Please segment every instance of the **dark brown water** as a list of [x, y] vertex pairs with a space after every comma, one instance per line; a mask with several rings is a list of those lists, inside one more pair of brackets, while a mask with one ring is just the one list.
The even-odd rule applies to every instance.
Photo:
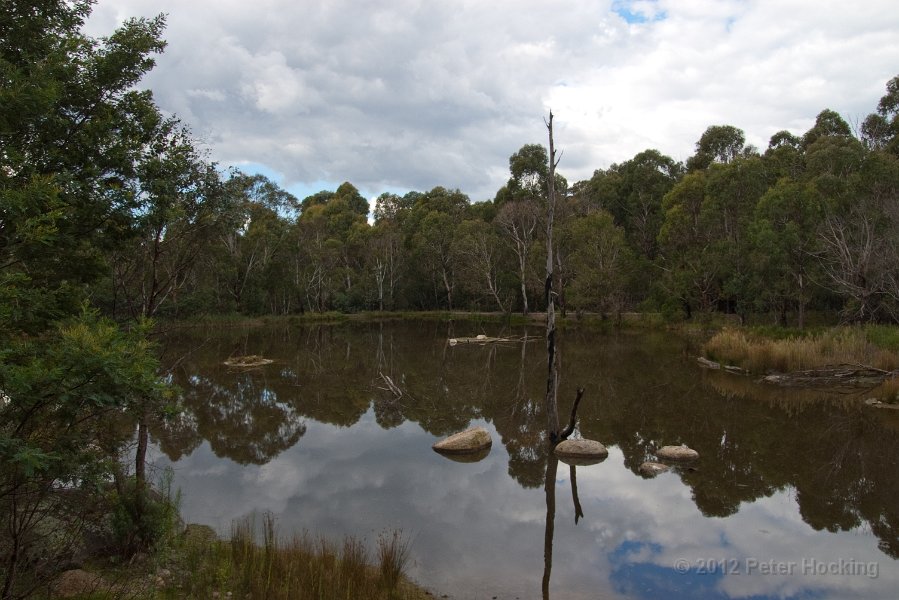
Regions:
[[[899, 584], [899, 424], [891, 414], [863, 406], [864, 395], [830, 395], [762, 386], [742, 377], [697, 368], [687, 342], [668, 333], [601, 333], [579, 330], [561, 331], [561, 415], [564, 422], [578, 386], [586, 388], [577, 436], [603, 441], [611, 452], [604, 463], [575, 469], [548, 458], [544, 433], [545, 350], [540, 329], [422, 321], [180, 332], [169, 337], [167, 348], [187, 409], [178, 421], [156, 428], [157, 465], [173, 467], [187, 521], [209, 524], [227, 536], [232, 520], [254, 512], [272, 511], [283, 533], [306, 530], [337, 539], [347, 534], [364, 537], [372, 547], [381, 532], [399, 529], [412, 541], [410, 576], [436, 592], [454, 598], [895, 598]], [[486, 426], [495, 440], [489, 456], [475, 463], [454, 462], [431, 451], [433, 441], [474, 424]], [[701, 452], [697, 465], [643, 479], [637, 469], [659, 446], [684, 443]], [[447, 338], [481, 334], [535, 337], [535, 341], [493, 346], [447, 345]], [[231, 370], [221, 362], [234, 354], [260, 354], [276, 361], [256, 370]], [[405, 393], [399, 400], [386, 389], [381, 374], [389, 376]]]

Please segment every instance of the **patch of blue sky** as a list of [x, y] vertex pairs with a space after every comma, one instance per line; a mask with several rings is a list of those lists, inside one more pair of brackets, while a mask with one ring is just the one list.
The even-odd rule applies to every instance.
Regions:
[[[655, 543], [635, 541], [624, 541], [609, 554], [609, 561], [611, 565], [610, 581], [615, 591], [628, 597], [649, 600], [659, 598], [665, 598], [671, 600], [729, 600], [733, 597], [727, 593], [720, 584], [725, 575], [725, 568], [700, 569], [695, 565], [686, 570], [660, 565], [652, 561], [662, 552], [662, 547]], [[741, 596], [741, 600], [811, 600], [825, 596], [821, 589], [805, 589], [786, 596], [780, 594]]]
[[640, 24], [664, 20], [667, 16], [666, 11], [654, 9], [657, 3], [653, 0], [615, 0], [612, 5], [612, 11], [618, 15], [626, 22], [630, 24]]
[[320, 180], [309, 182], [300, 182], [287, 185], [284, 177], [282, 173], [276, 171], [261, 163], [246, 162], [236, 165], [236, 168], [242, 172], [251, 175], [261, 174], [276, 184], [283, 189], [294, 195], [298, 200], [302, 200], [307, 197], [323, 190], [335, 191], [341, 182], [332, 182]]
[[[335, 192], [343, 182], [319, 180], [311, 182], [299, 182], [285, 185], [285, 178], [282, 174], [261, 163], [245, 162], [236, 166], [237, 169], [246, 174], [252, 175], [261, 174], [278, 185], [301, 201], [305, 198], [323, 190]], [[354, 183], [360, 188], [360, 192], [369, 200], [370, 210], [374, 211], [376, 198], [383, 193], [389, 193], [402, 196], [413, 190], [388, 185], [377, 189], [365, 189]], [[369, 218], [373, 218], [370, 211]]]

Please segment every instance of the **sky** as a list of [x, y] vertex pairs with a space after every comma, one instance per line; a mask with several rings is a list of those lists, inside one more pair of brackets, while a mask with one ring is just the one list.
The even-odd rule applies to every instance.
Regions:
[[888, 81], [899, 74], [899, 11], [894, 0], [567, 0], [111, 0], [99, 0], [85, 29], [89, 35], [106, 35], [127, 18], [167, 13], [166, 50], [142, 85], [153, 90], [159, 108], [182, 119], [220, 165], [266, 175], [300, 198], [349, 180], [369, 199], [385, 192], [426, 191], [436, 186], [461, 189], [473, 201], [490, 200], [509, 177], [508, 158], [526, 143], [548, 144], [544, 119], [553, 111], [560, 172], [571, 184], [651, 147], [682, 162], [694, 152], [696, 142], [709, 125], [733, 125], [744, 130], [748, 142], [764, 150], [772, 134], [783, 129], [802, 135], [825, 107], [837, 111], [853, 126], [875, 109]]

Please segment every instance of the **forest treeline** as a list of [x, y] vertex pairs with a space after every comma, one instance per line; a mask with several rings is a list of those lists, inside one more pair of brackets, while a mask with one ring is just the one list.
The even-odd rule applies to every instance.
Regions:
[[[744, 131], [730, 125], [710, 125], [697, 142], [695, 154], [682, 164], [652, 148], [571, 185], [557, 176], [554, 251], [557, 294], [563, 309], [615, 314], [625, 310], [650, 310], [689, 317], [694, 312], [771, 313], [782, 323], [803, 327], [808, 309], [837, 313], [846, 321], [897, 321], [899, 312], [899, 77], [891, 80], [879, 105], [855, 130], [833, 110], [820, 111], [812, 128], [800, 136], [784, 131], [774, 134], [764, 152], [745, 143]], [[105, 174], [100, 184], [132, 205], [121, 241], [95, 250], [104, 267], [101, 284], [91, 289], [92, 302], [119, 317], [162, 314], [183, 317], [202, 313], [287, 314], [309, 311], [416, 310], [464, 309], [525, 312], [543, 309], [548, 158], [544, 145], [526, 144], [509, 157], [509, 180], [490, 201], [473, 202], [459, 190], [441, 187], [399, 195], [384, 193], [377, 198], [371, 221], [368, 202], [350, 182], [299, 200], [263, 176], [232, 172], [224, 176], [196, 150], [188, 133], [175, 121], [162, 124], [126, 173]]]

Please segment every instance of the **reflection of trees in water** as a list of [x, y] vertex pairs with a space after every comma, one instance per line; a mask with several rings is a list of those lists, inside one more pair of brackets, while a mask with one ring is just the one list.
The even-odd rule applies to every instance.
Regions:
[[307, 430], [301, 418], [290, 405], [280, 399], [277, 391], [268, 385], [263, 372], [249, 372], [224, 374], [216, 379], [189, 374], [184, 381], [176, 381], [183, 392], [183, 402], [188, 409], [168, 427], [163, 423], [159, 446], [171, 457], [182, 456], [187, 448], [196, 447], [200, 438], [207, 440], [217, 456], [226, 457], [239, 463], [264, 464], [281, 452], [293, 446]]
[[[816, 529], [845, 530], [867, 523], [889, 555], [899, 558], [899, 512], [894, 499], [899, 496], [899, 435], [881, 425], [875, 412], [855, 409], [844, 399], [823, 402], [804, 392], [760, 387], [747, 379], [699, 370], [683, 350], [680, 342], [665, 335], [599, 335], [582, 329], [565, 331], [560, 411], [566, 411], [578, 384], [587, 389], [579, 414], [581, 435], [622, 449], [626, 467], [636, 475], [639, 465], [663, 445], [687, 443], [703, 456], [696, 470], [678, 469], [678, 476], [691, 488], [696, 505], [707, 517], [735, 514], [742, 504], [794, 487], [803, 519]], [[315, 326], [271, 333], [265, 328], [241, 335], [240, 348], [275, 359], [276, 363], [256, 372], [232, 373], [219, 364], [234, 348], [226, 339], [207, 346], [177, 366], [175, 380], [185, 393], [188, 412], [166, 426], [172, 434], [160, 444], [173, 459], [188, 453], [206, 437], [217, 451], [244, 461], [262, 461], [296, 442], [303, 433], [302, 418], [349, 427], [371, 408], [380, 427], [389, 428], [410, 420], [437, 437], [466, 428], [473, 419], [492, 421], [509, 455], [509, 474], [524, 487], [538, 488], [545, 484], [547, 452], [542, 396], [545, 385], [545, 358], [538, 345], [492, 346], [447, 347], [447, 324], [432, 322], [390, 322], [347, 326]], [[372, 386], [384, 371], [408, 394], [399, 399]], [[456, 322], [453, 336], [477, 335], [483, 328]], [[761, 399], [752, 398], [753, 390], [763, 390]]]
[[[603, 346], [599, 360], [616, 366], [608, 378], [614, 400], [603, 405], [599, 418], [582, 420], [581, 428], [585, 436], [620, 446], [624, 453], [626, 466], [636, 474], [640, 463], [662, 445], [686, 443], [700, 452], [701, 459], [695, 470], [678, 469], [679, 476], [692, 490], [694, 503], [706, 516], [726, 516], [736, 513], [742, 503], [749, 503], [783, 489], [794, 489], [802, 518], [815, 529], [846, 530], [867, 524], [881, 541], [880, 547], [891, 556], [899, 558], [899, 508], [894, 499], [899, 496], [899, 435], [880, 424], [877, 414], [842, 396], [813, 397], [811, 392], [756, 385], [747, 378], [700, 370], [689, 360], [681, 359], [676, 351], [652, 351], [652, 343], [636, 346], [610, 340]], [[576, 350], [567, 351], [568, 362], [591, 360], [572, 356]]]
[[[507, 390], [506, 395], [509, 400], [505, 407], [492, 415], [495, 426], [509, 454], [508, 474], [525, 488], [539, 488], [543, 483], [543, 473], [548, 453], [544, 400], [541, 393], [539, 380], [542, 374], [538, 364], [541, 359], [538, 352], [533, 352], [534, 356], [529, 364], [527, 350], [532, 343], [525, 340], [520, 343], [520, 351], [518, 363], [515, 367], [516, 375], [512, 377], [506, 376], [503, 381], [517, 381], [511, 394]], [[523, 338], [528, 334], [524, 331]]]

